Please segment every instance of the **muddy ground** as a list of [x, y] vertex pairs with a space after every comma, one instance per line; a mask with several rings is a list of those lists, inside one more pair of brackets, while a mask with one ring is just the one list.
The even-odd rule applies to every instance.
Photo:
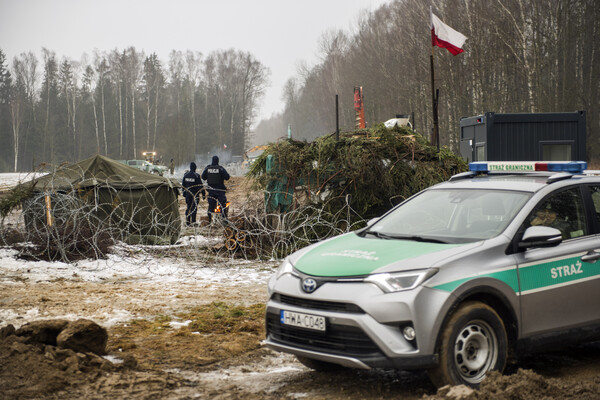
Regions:
[[[192, 398], [239, 399], [418, 399], [437, 395], [424, 372], [415, 372], [341, 370], [337, 373], [318, 373], [308, 370], [289, 356], [272, 352], [262, 345], [264, 330], [261, 317], [265, 296], [264, 287], [241, 285], [235, 288], [214, 283], [168, 284], [118, 281], [102, 283], [61, 280], [50, 282], [1, 284], [0, 307], [13, 309], [15, 317], [9, 321], [17, 326], [29, 320], [70, 317], [87, 317], [109, 328], [108, 358], [117, 366], [130, 354], [138, 361], [135, 368], [107, 371], [99, 369], [66, 373], [61, 363], [46, 363], [43, 354], [30, 351], [17, 355], [12, 347], [0, 345], [0, 361], [10, 357], [19, 357], [19, 363], [6, 370], [7, 362], [0, 366], [0, 386], [13, 389], [11, 382], [30, 381], [29, 385], [0, 393], [0, 398], [123, 398], [144, 399], [149, 398], [182, 399]], [[600, 399], [600, 343], [593, 343], [541, 354], [525, 356], [509, 368], [507, 377], [494, 377], [475, 398], [540, 399]], [[244, 314], [248, 316], [231, 329], [224, 328], [228, 321], [213, 320], [202, 328], [196, 322], [208, 320], [201, 313], [207, 310], [212, 316], [219, 307], [229, 310], [238, 307], [237, 315]], [[34, 317], [28, 316], [33, 307], [37, 309]], [[128, 316], [123, 321], [118, 315]]]
[[525, 355], [509, 366], [505, 376], [493, 375], [485, 380], [480, 391], [470, 392], [460, 388], [449, 388], [439, 392], [430, 384], [425, 372], [343, 370], [333, 373], [317, 373], [302, 366], [291, 356], [270, 351], [263, 346], [264, 330], [262, 316], [266, 299], [266, 281], [277, 265], [272, 260], [223, 272], [215, 265], [213, 279], [191, 276], [187, 279], [154, 279], [148, 276], [119, 275], [117, 268], [113, 277], [95, 280], [85, 279], [79, 274], [41, 277], [35, 274], [35, 262], [24, 268], [7, 270], [0, 264], [0, 328], [11, 324], [18, 327], [32, 320], [62, 318], [70, 319], [88, 318], [107, 328], [109, 336], [107, 358], [112, 365], [84, 362], [85, 355], [78, 355], [80, 361], [74, 365], [48, 355], [57, 353], [55, 349], [19, 343], [11, 336], [0, 341], [0, 399], [48, 398], [133, 399], [381, 399], [437, 399], [460, 396], [477, 399], [600, 399], [600, 342], [574, 346], [541, 354]]

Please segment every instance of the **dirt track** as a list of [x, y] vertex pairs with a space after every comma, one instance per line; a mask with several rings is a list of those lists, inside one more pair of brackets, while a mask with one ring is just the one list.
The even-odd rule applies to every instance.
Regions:
[[[231, 399], [393, 399], [445, 398], [443, 391], [437, 394], [424, 372], [371, 371], [343, 370], [336, 373], [317, 373], [307, 369], [288, 355], [275, 353], [263, 347], [264, 330], [260, 310], [266, 299], [266, 282], [275, 267], [274, 261], [250, 266], [261, 273], [251, 277], [250, 272], [213, 270], [218, 279], [195, 277], [175, 281], [115, 276], [97, 281], [86, 280], [74, 273], [66, 277], [42, 279], [35, 275], [35, 263], [17, 271], [0, 267], [0, 328], [12, 323], [17, 327], [28, 321], [55, 318], [89, 318], [109, 329], [108, 359], [115, 363], [115, 368], [107, 370], [89, 368], [70, 371], [63, 363], [50, 362], [46, 352], [0, 341], [0, 388], [0, 398], [75, 398], [186, 399], [190, 398]], [[469, 398], [488, 399], [600, 399], [600, 342], [540, 354], [524, 356], [508, 368], [507, 377], [493, 376], [484, 381], [480, 392], [472, 393]], [[208, 305], [214, 308], [242, 307], [236, 313], [253, 316], [227, 330], [219, 323], [199, 328], [196, 323], [205, 319], [199, 307]], [[122, 368], [122, 361], [130, 356], [137, 360], [137, 366]]]

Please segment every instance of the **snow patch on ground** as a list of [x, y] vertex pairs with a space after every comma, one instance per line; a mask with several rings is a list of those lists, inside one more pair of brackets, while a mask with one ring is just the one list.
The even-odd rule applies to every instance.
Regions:
[[[306, 373], [307, 369], [299, 364], [293, 355], [282, 353], [278, 353], [272, 352], [266, 357], [254, 363], [251, 369], [244, 365], [202, 373], [198, 373], [176, 369], [166, 371], [176, 373], [188, 380], [197, 383], [200, 387], [207, 386], [219, 391], [227, 391], [233, 388], [241, 388], [244, 392], [257, 393], [273, 393], [285, 386], [288, 381], [301, 374]], [[309, 395], [305, 393], [290, 393], [291, 398], [304, 398]]]
[[[219, 264], [208, 266], [197, 265], [192, 258], [160, 257], [149, 257], [145, 255], [141, 258], [112, 255], [106, 260], [86, 260], [71, 264], [56, 262], [19, 260], [17, 251], [10, 249], [0, 249], [0, 327], [12, 324], [17, 328], [30, 321], [52, 318], [75, 320], [81, 318], [89, 318], [107, 327], [138, 318], [151, 318], [163, 312], [172, 312], [197, 305], [215, 298], [246, 302], [266, 300], [267, 281], [277, 268], [277, 262], [234, 260], [224, 260]], [[252, 299], [241, 294], [249, 291], [255, 294]], [[52, 292], [44, 292], [45, 288], [53, 287]], [[209, 239], [197, 237], [198, 242]], [[24, 290], [29, 295], [23, 296]], [[63, 305], [56, 307], [56, 303]]]
[[276, 268], [276, 264], [272, 262], [261, 262], [233, 261], [221, 267], [217, 266], [200, 266], [191, 261], [173, 258], [153, 258], [147, 259], [125, 258], [118, 256], [110, 255], [108, 260], [88, 260], [70, 264], [59, 262], [35, 261], [26, 261], [17, 259], [17, 251], [10, 249], [0, 249], [0, 284], [13, 284], [17, 281], [40, 282], [50, 282], [58, 279], [91, 282], [126, 281], [132, 281], [172, 283], [193, 280], [197, 282], [217, 283], [227, 286], [237, 286], [241, 284], [260, 284], [265, 283]]
[[24, 183], [33, 179], [33, 178], [45, 175], [46, 174], [42, 174], [29, 172], [27, 173], [0, 173], [0, 191], [3, 190], [9, 189], [19, 184]]

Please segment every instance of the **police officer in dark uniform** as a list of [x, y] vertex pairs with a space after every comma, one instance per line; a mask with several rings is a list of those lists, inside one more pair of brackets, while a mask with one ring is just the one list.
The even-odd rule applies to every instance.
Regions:
[[200, 193], [205, 199], [205, 192], [201, 177], [196, 171], [197, 167], [195, 163], [191, 161], [190, 165], [190, 169], [183, 177], [182, 181], [183, 191], [186, 203], [186, 225], [189, 226], [196, 223], [196, 219], [198, 199]]
[[219, 203], [224, 217], [227, 217], [227, 210], [225, 207], [227, 201], [225, 193], [226, 191], [225, 181], [230, 179], [230, 175], [225, 168], [219, 165], [219, 158], [215, 154], [212, 158], [212, 163], [206, 166], [201, 177], [207, 182], [208, 198], [208, 213], [209, 221], [211, 220], [211, 216], [217, 206], [217, 202]]

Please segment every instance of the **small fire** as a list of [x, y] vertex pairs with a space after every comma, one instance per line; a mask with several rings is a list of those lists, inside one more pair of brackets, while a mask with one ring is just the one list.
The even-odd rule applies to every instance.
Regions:
[[[220, 213], [221, 211], [221, 207], [220, 203], [217, 203], [216, 208], [214, 210], [215, 213]], [[225, 208], [228, 208], [230, 206], [231, 202], [227, 202], [225, 206]]]

